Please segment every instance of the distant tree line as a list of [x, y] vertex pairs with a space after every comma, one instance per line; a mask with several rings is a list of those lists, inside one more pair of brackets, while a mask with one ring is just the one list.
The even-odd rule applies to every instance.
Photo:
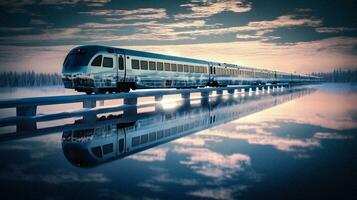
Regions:
[[336, 69], [331, 72], [324, 72], [312, 73], [312, 75], [318, 76], [323, 78], [324, 81], [329, 82], [357, 82], [357, 69]]
[[34, 71], [28, 72], [15, 72], [9, 71], [11, 72], [0, 72], [0, 87], [20, 87], [41, 86], [48, 86], [63, 85], [61, 78], [61, 75], [57, 73], [35, 73]]

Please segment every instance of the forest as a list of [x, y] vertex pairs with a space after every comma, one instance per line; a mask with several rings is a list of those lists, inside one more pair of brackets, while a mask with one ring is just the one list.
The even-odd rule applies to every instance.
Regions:
[[35, 73], [34, 71], [28, 72], [15, 72], [9, 71], [11, 72], [0, 72], [0, 87], [29, 87], [48, 86], [63, 85], [61, 77], [61, 75], [57, 73]]
[[349, 69], [345, 70], [341, 69], [336, 69], [331, 72], [322, 72], [312, 73], [312, 75], [322, 77], [325, 82], [357, 82], [357, 69]]

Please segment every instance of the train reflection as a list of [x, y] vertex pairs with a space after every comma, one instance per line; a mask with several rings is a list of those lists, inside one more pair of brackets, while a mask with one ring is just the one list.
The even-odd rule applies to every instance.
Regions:
[[175, 108], [168, 110], [162, 110], [145, 113], [132, 112], [129, 117], [124, 114], [110, 115], [98, 119], [93, 123], [89, 123], [84, 120], [79, 120], [74, 123], [81, 125], [81, 129], [72, 130], [63, 132], [62, 139], [62, 146], [65, 157], [74, 165], [80, 167], [90, 167], [125, 157], [184, 136], [219, 125], [262, 110], [269, 108], [305, 95], [315, 90], [304, 88], [295, 88], [283, 91], [267, 94], [269, 93], [249, 96], [243, 96], [227, 98], [214, 98], [197, 105], [184, 104]]

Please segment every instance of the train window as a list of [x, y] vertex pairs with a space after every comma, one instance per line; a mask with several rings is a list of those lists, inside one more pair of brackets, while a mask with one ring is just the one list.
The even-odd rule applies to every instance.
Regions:
[[144, 144], [148, 142], [148, 134], [144, 134], [146, 135], [142, 135], [141, 138], [141, 142], [139, 143]]
[[194, 66], [189, 66], [189, 72], [193, 73], [194, 71]]
[[157, 132], [157, 139], [159, 139], [163, 138], [163, 136], [164, 132], [161, 130]]
[[172, 129], [171, 127], [171, 135], [175, 135], [177, 132], [177, 127], [173, 127]]
[[155, 141], [156, 139], [156, 132], [151, 132], [153, 133], [149, 133], [149, 142]]
[[165, 71], [170, 71], [170, 63], [166, 63], [164, 64], [165, 66]]
[[157, 70], [159, 71], [163, 71], [163, 63], [161, 62], [157, 62]]
[[178, 65], [178, 72], [183, 72], [183, 65], [179, 64]]
[[207, 73], [207, 68], [205, 67], [203, 67], [203, 73]]
[[112, 68], [113, 66], [113, 59], [108, 57], [104, 57], [103, 62], [103, 67], [105, 67]]
[[156, 63], [151, 61], [149, 63], [149, 70], [156, 70]]
[[175, 64], [171, 64], [171, 71], [177, 71], [177, 65]]
[[139, 60], [134, 60], [133, 58], [132, 63], [132, 69], [139, 69]]
[[96, 156], [101, 158], [102, 156], [102, 151], [100, 146], [95, 147], [91, 148], [92, 153]]
[[136, 136], [138, 137], [133, 137], [132, 140], [132, 147], [134, 147], [140, 144], [140, 136]]
[[148, 62], [146, 61], [140, 61], [140, 69], [145, 70], [149, 69], [148, 68]]
[[92, 62], [91, 64], [92, 66], [96, 66], [100, 67], [102, 63], [102, 55], [98, 55]]
[[164, 129], [164, 137], [169, 137], [170, 135], [170, 129], [166, 129], [165, 131]]
[[184, 72], [189, 72], [188, 65], [184, 65]]
[[108, 144], [104, 145], [103, 146], [103, 154], [108, 154], [113, 152], [113, 143]]
[[204, 67], [199, 67], [199, 71], [200, 73], [204, 73]]
[[195, 70], [194, 68], [195, 72], [195, 73], [199, 73], [199, 66], [194, 66]]
[[120, 56], [118, 60], [119, 66], [119, 70], [124, 70], [124, 60], [122, 56]]
[[119, 140], [118, 143], [119, 149], [118, 149], [120, 153], [123, 153], [124, 149], [124, 139], [123, 138]]

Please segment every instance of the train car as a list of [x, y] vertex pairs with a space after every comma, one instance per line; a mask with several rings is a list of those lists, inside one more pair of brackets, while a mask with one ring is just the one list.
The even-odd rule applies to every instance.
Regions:
[[276, 71], [216, 62], [173, 56], [126, 49], [102, 46], [80, 46], [71, 50], [64, 60], [62, 71], [62, 79], [65, 87], [74, 89], [80, 92], [92, 93], [121, 92], [128, 92], [132, 89], [159, 88], [195, 88], [199, 87], [212, 86], [216, 87], [221, 86], [247, 84], [264, 84], [284, 82], [308, 82], [319, 81], [318, 77], [280, 72]]

